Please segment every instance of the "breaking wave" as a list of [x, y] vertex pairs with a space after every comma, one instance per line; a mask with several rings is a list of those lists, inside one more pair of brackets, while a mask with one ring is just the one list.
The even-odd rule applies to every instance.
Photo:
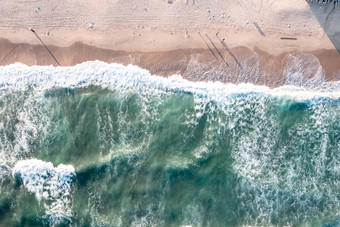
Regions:
[[16, 163], [13, 169], [13, 176], [18, 178], [23, 185], [29, 192], [34, 193], [37, 199], [43, 206], [47, 215], [51, 220], [52, 218], [55, 225], [57, 219], [70, 218], [72, 217], [72, 211], [71, 192], [72, 188], [71, 185], [75, 178], [75, 171], [73, 166], [60, 164], [55, 168], [51, 162], [45, 162], [35, 159], [31, 159], [29, 160], [21, 160]]
[[131, 65], [108, 64], [98, 61], [84, 63], [73, 67], [27, 66], [18, 63], [0, 68], [0, 215], [2, 222], [11, 225], [57, 225], [61, 223], [68, 225], [115, 226], [228, 226], [338, 225], [339, 221], [340, 137], [340, 87], [338, 82], [326, 83], [315, 87], [312, 80], [301, 80], [301, 75], [310, 71], [284, 72], [289, 85], [273, 89], [249, 84], [224, 84], [217, 82], [189, 82], [177, 75], [167, 78], [153, 76], [147, 71]]

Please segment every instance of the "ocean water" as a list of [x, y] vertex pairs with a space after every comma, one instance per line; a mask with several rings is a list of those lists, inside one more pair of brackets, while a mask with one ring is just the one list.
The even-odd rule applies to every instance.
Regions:
[[319, 89], [308, 91], [303, 88], [288, 86], [275, 89], [247, 84], [236, 85], [207, 82], [191, 82], [183, 80], [179, 75], [166, 78], [154, 76], [138, 67], [104, 63], [98, 61], [85, 63], [72, 67], [27, 66], [18, 63], [0, 68], [0, 226], [7, 226], [340, 226], [340, 93], [336, 83], [322, 85]]

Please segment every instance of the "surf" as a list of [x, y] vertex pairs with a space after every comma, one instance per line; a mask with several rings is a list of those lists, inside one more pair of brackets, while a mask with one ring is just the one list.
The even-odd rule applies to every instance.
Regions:
[[[293, 86], [286, 86], [273, 89], [249, 84], [225, 84], [218, 82], [193, 82], [185, 80], [178, 74], [167, 78], [152, 75], [147, 71], [131, 65], [126, 66], [95, 61], [69, 67], [35, 66], [29, 67], [19, 63], [0, 68], [0, 155], [1, 184], [0, 209], [6, 222], [15, 225], [29, 222], [33, 225], [82, 224], [129, 226], [189, 225], [196, 226], [220, 225], [229, 226], [260, 225], [320, 225], [337, 222], [339, 206], [338, 193], [338, 183], [340, 157], [337, 152], [340, 146], [338, 137], [340, 98], [336, 82], [328, 83], [317, 89]], [[21, 213], [19, 222], [14, 213]]]

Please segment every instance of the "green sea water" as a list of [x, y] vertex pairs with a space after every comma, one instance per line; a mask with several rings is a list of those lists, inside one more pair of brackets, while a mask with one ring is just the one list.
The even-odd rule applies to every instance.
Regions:
[[96, 84], [56, 86], [42, 88], [31, 82], [18, 89], [13, 85], [4, 85], [0, 91], [0, 172], [0, 226], [336, 226], [340, 225], [340, 99], [323, 96], [298, 97], [293, 95], [275, 95], [259, 91], [235, 92], [223, 95], [223, 99], [182, 89], [157, 89], [143, 86], [115, 86], [108, 88]]

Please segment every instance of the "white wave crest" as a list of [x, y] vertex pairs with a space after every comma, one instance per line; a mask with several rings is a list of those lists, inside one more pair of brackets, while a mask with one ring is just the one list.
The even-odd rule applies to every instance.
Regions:
[[[194, 82], [183, 79], [180, 75], [174, 75], [168, 78], [151, 75], [148, 71], [132, 65], [125, 66], [113, 63], [111, 64], [99, 61], [92, 61], [69, 67], [37, 66], [30, 67], [19, 63], [0, 67], [0, 89], [15, 89], [24, 90], [29, 86], [35, 86], [38, 90], [43, 91], [47, 89], [58, 87], [66, 87], [70, 88], [81, 87], [86, 87], [92, 85], [99, 86], [103, 88], [114, 89], [120, 88], [124, 89], [143, 88], [156, 89], [169, 92], [186, 92], [219, 100], [227, 95], [234, 94], [254, 92], [263, 93], [274, 95], [287, 95], [306, 98], [316, 96], [323, 96], [340, 97], [340, 82], [324, 82], [320, 85], [316, 87], [314, 83], [310, 86], [311, 81], [306, 81], [302, 84], [295, 82], [286, 84], [290, 86], [285, 86], [274, 89], [271, 89], [265, 86], [259, 86], [251, 84], [224, 84], [220, 82]], [[289, 75], [287, 70], [286, 75], [287, 80], [290, 81], [294, 75]], [[298, 86], [308, 84], [307, 88]]]
[[61, 164], [56, 167], [55, 168], [51, 162], [46, 162], [36, 159], [32, 159], [28, 160], [23, 160], [17, 162], [12, 171], [12, 175], [19, 178], [22, 182], [23, 186], [30, 192], [35, 194], [39, 202], [43, 204], [47, 216], [59, 217], [72, 218], [71, 195], [71, 185], [75, 178], [75, 170], [73, 166]]

